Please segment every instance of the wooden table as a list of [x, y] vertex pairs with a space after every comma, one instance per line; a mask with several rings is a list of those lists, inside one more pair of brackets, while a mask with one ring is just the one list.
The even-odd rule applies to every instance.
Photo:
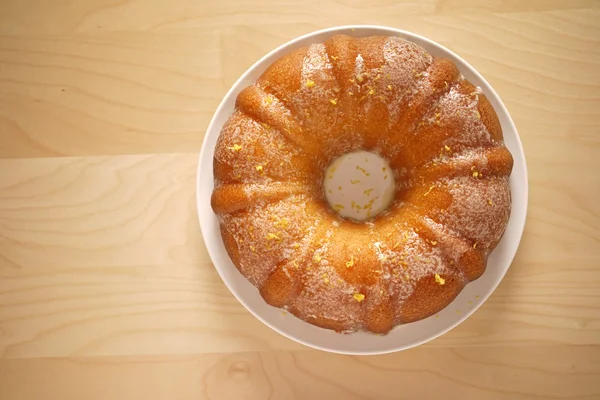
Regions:
[[[600, 23], [599, 0], [505, 1], [448, 0], [408, 1], [329, 1], [87, 0], [0, 0], [0, 399], [394, 399], [600, 399]], [[238, 76], [264, 53], [298, 35], [329, 26], [357, 23], [389, 25], [422, 34], [450, 47], [483, 73], [503, 98], [519, 129], [529, 166], [530, 200], [526, 230], [518, 255], [507, 276], [490, 300], [464, 324], [431, 343], [402, 353], [372, 357], [341, 356], [310, 350], [273, 332], [249, 314], [222, 284], [203, 246], [196, 214], [194, 187], [197, 159], [205, 129], [222, 96]]]

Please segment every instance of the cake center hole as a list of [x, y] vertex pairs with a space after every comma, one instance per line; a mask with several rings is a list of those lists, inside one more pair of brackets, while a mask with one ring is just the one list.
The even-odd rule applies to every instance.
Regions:
[[358, 221], [363, 221], [373, 218], [386, 209], [393, 199], [395, 190], [395, 183], [393, 174], [388, 162], [376, 154], [362, 150], [345, 154], [334, 160], [327, 169], [324, 179], [324, 187], [326, 198], [330, 206], [342, 217]]

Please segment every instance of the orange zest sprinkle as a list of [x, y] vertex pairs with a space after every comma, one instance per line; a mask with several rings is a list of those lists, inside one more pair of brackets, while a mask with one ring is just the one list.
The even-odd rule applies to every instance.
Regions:
[[370, 173], [367, 172], [366, 169], [363, 168], [358, 165], [356, 167], [357, 171], [358, 170], [365, 174], [366, 176], [370, 176]]
[[350, 261], [346, 262], [346, 267], [349, 268], [353, 266], [354, 264], [354, 259], [352, 254], [351, 257]]
[[435, 279], [436, 283], [438, 283], [440, 285], [444, 285], [445, 283], [445, 279], [440, 276], [439, 274], [435, 274]]
[[424, 195], [424, 197], [428, 195], [432, 190], [435, 186], [436, 185], [432, 185]]
[[277, 226], [285, 229], [286, 228], [289, 226], [289, 222], [286, 218], [282, 218], [278, 220], [277, 221], [275, 224]]
[[277, 235], [272, 233], [268, 233], [267, 236], [267, 240], [281, 240]]

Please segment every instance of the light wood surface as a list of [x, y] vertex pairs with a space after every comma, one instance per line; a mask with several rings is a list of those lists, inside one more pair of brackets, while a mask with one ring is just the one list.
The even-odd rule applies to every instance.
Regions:
[[[503, 1], [495, 0], [362, 1], [191, 0], [0, 0], [0, 399], [458, 399], [600, 399], [600, 33], [600, 2], [596, 0]], [[464, 57], [491, 82], [511, 112], [525, 148], [530, 178], [529, 214], [523, 242], [508, 275], [488, 302], [465, 323], [433, 342], [405, 352], [383, 356], [349, 357], [310, 350], [282, 337], [257, 321], [233, 298], [215, 272], [201, 239], [195, 207], [195, 169], [204, 131], [222, 96], [240, 74], [267, 51], [301, 34], [325, 27], [353, 23], [381, 24], [410, 30], [442, 43]]]

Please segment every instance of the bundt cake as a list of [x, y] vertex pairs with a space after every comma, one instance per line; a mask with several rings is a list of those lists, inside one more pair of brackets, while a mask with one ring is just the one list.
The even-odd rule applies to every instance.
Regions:
[[[514, 160], [504, 144], [501, 126], [494, 109], [479, 88], [466, 81], [452, 61], [431, 56], [424, 48], [399, 37], [364, 37], [335, 36], [324, 42], [299, 49], [275, 61], [252, 86], [245, 88], [237, 98], [235, 110], [222, 129], [214, 153], [215, 188], [210, 203], [220, 222], [222, 239], [233, 264], [257, 288], [265, 301], [317, 326], [338, 331], [366, 331], [385, 334], [395, 326], [429, 317], [446, 307], [468, 282], [475, 280], [485, 271], [487, 256], [498, 243], [507, 225], [511, 204], [509, 179]], [[326, 190], [344, 192], [342, 186], [325, 189], [329, 165], [342, 156], [359, 152], [375, 154], [390, 166], [380, 168], [393, 183], [390, 204], [381, 212], [353, 219], [351, 214], [340, 215], [341, 205], [329, 205]], [[352, 201], [352, 209], [371, 211], [369, 205]], [[357, 164], [356, 169], [366, 177], [369, 173]], [[367, 188], [365, 196], [373, 195]]]

